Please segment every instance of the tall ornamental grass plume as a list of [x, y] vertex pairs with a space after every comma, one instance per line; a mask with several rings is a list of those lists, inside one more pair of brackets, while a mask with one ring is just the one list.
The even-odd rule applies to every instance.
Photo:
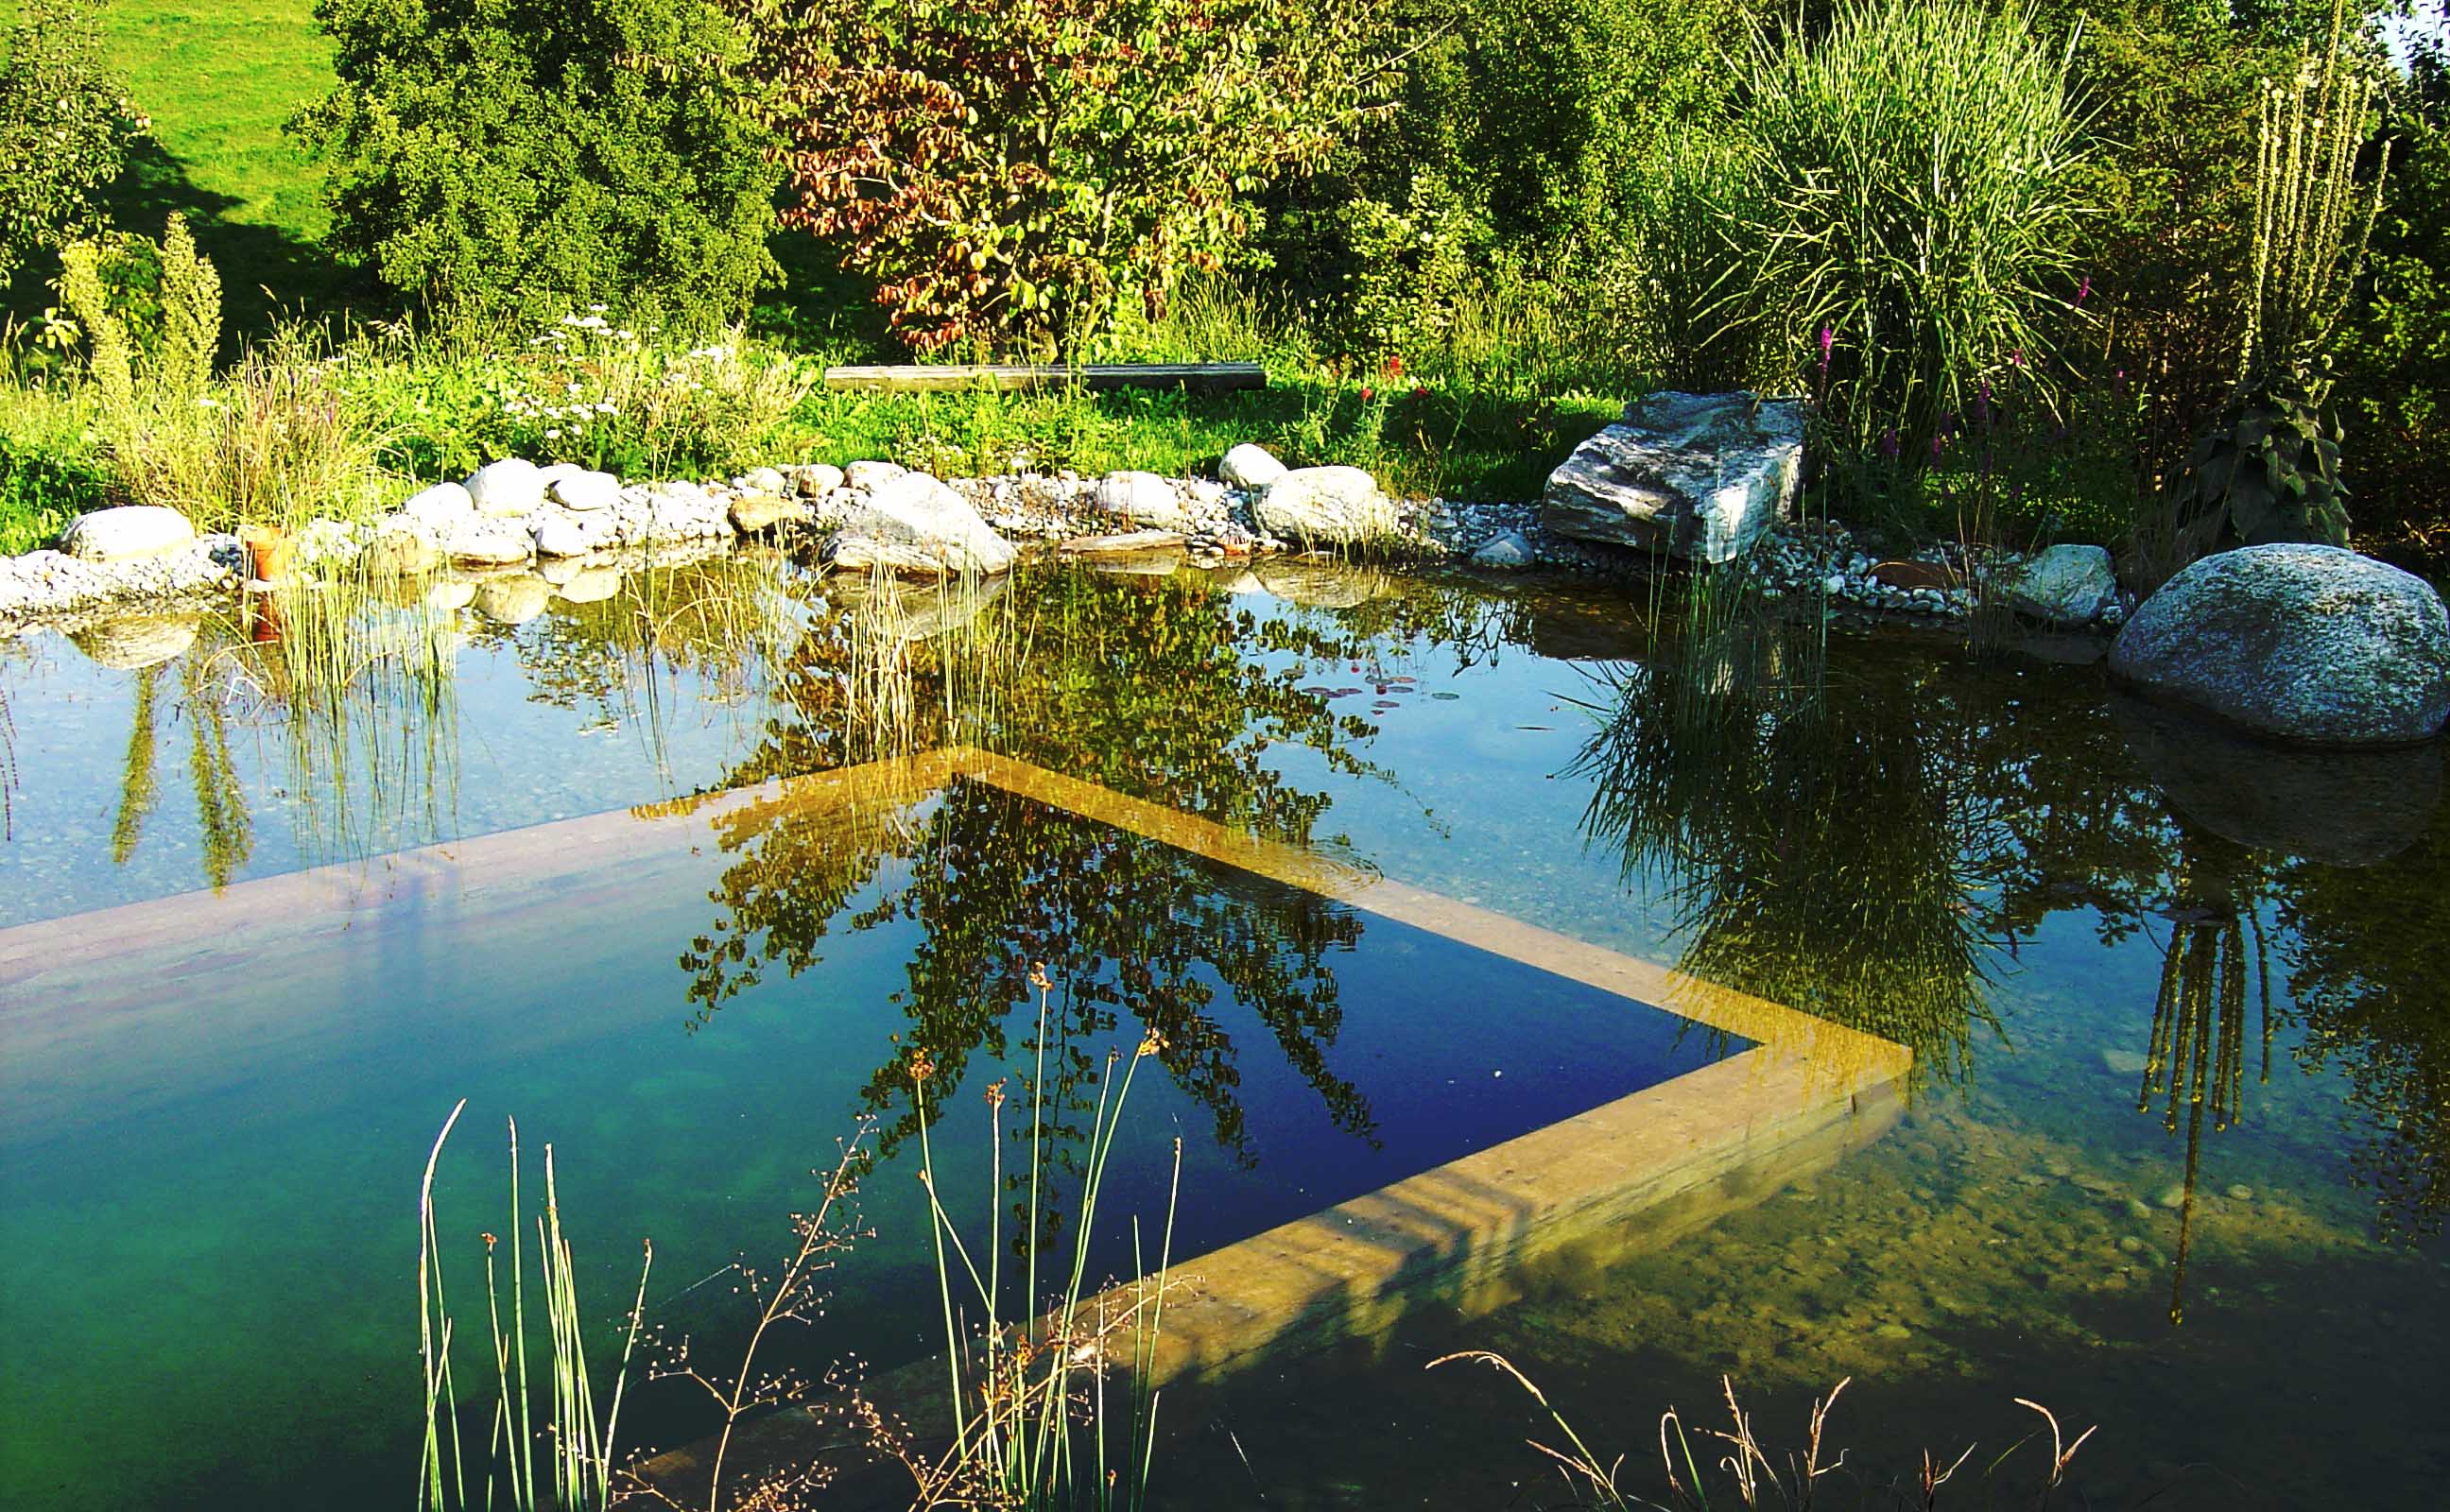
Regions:
[[2343, 432], [2329, 404], [2333, 338], [2351, 303], [2387, 184], [2391, 145], [2384, 142], [2368, 175], [2358, 165], [2379, 124], [2380, 80], [2350, 51], [2343, 0], [2333, 0], [2327, 48], [2321, 56], [2302, 52], [2292, 81], [2266, 81], [2259, 117], [2251, 289], [2236, 389], [2208, 432], [2200, 436], [2171, 494], [2166, 519], [2142, 552], [2155, 579], [2201, 554], [2232, 546], [2300, 542], [2344, 546], [2349, 539], [2348, 490], [2341, 473]]
[[1985, 381], [2051, 395], [2053, 334], [2072, 313], [2071, 246], [2083, 211], [2072, 176], [2085, 123], [2067, 87], [2069, 55], [2037, 40], [2025, 11], [1995, 10], [1953, 0], [1839, 0], [1827, 32], [1814, 40], [1796, 29], [1757, 30], [1750, 56], [1749, 101], [1738, 126], [1749, 187], [1738, 208], [1740, 243], [1756, 262], [1741, 308], [1755, 321], [1778, 369], [1823, 395], [1822, 421], [1833, 441], [1864, 451], [1889, 432], [1927, 449], [1971, 409]]

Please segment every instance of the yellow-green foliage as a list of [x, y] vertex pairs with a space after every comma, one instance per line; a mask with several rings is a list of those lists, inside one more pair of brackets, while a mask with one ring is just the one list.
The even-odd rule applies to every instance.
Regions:
[[221, 335], [221, 282], [212, 263], [200, 255], [184, 216], [169, 216], [161, 249], [163, 333], [152, 379], [165, 398], [192, 400], [201, 399], [211, 378], [212, 363]]
[[132, 412], [134, 401], [133, 376], [135, 351], [126, 325], [112, 306], [105, 289], [101, 269], [104, 248], [96, 242], [80, 242], [63, 249], [60, 291], [64, 305], [83, 331], [88, 343], [88, 373], [93, 394], [105, 415], [118, 416]]

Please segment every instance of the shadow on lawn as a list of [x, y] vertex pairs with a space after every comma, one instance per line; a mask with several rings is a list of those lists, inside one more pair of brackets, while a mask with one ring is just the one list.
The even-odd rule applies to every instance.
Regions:
[[[243, 342], [268, 335], [280, 320], [310, 314], [319, 319], [388, 317], [399, 313], [399, 300], [364, 271], [340, 266], [324, 249], [275, 226], [230, 219], [242, 201], [197, 185], [185, 162], [148, 139], [132, 149], [124, 171], [103, 197], [113, 228], [159, 240], [170, 213], [185, 215], [202, 253], [212, 262], [222, 280], [224, 312], [223, 359], [233, 359]], [[56, 302], [57, 257], [47, 255], [33, 259], [6, 289], [5, 314], [27, 322]]]

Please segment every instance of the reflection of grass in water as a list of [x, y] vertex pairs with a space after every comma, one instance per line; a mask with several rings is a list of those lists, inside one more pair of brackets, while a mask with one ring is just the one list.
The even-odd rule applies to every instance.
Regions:
[[831, 579], [846, 596], [843, 749], [852, 763], [905, 757], [925, 746], [966, 743], [994, 723], [997, 711], [1016, 695], [1015, 673], [1026, 662], [1020, 627], [1010, 614], [984, 612], [1002, 585], [991, 586], [974, 574], [957, 574], [912, 585], [879, 566], [860, 580]]
[[[205, 882], [219, 892], [252, 852], [251, 814], [229, 748], [225, 705], [199, 659], [190, 654], [178, 661], [182, 712], [190, 731], [189, 775], [197, 812]], [[127, 747], [123, 762], [120, 802], [113, 821], [110, 852], [114, 864], [126, 865], [137, 853], [146, 823], [160, 797], [159, 755], [160, 687], [167, 663], [139, 669]]]
[[157, 800], [159, 788], [156, 752], [158, 685], [163, 668], [158, 665], [139, 669], [127, 749], [124, 757], [120, 802], [114, 818], [110, 853], [114, 864], [125, 865], [133, 858], [141, 839], [143, 826]]
[[364, 857], [385, 847], [413, 818], [434, 829], [456, 804], [456, 658], [459, 639], [452, 617], [415, 598], [404, 608], [387, 602], [379, 586], [354, 572], [322, 578], [297, 577], [266, 593], [251, 594], [211, 663], [225, 673], [229, 691], [247, 700], [259, 723], [277, 725], [282, 737], [292, 827], [302, 854], [320, 860]]
[[1747, 590], [1720, 576], [1696, 575], [1681, 626], [1656, 638], [1650, 657], [1600, 673], [1593, 706], [1602, 723], [1570, 769], [1596, 782], [1583, 824], [1587, 837], [1620, 851], [1627, 877], [1660, 885], [1675, 907], [1684, 972], [1912, 1046], [1916, 1075], [1961, 1076], [1970, 1066], [1972, 1024], [1988, 1019], [1982, 954], [1989, 947], [1965, 859], [1978, 815], [1966, 802], [1945, 733], [1894, 708], [1869, 708], [1865, 691], [1828, 675], [1824, 632], [1784, 625], [1760, 611]]
[[9, 838], [13, 832], [13, 800], [18, 778], [14, 742], [15, 732], [5, 686], [0, 686], [0, 841]]

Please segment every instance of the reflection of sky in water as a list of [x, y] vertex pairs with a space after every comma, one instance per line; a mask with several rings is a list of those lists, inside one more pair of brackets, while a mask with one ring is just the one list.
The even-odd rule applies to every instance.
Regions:
[[[2174, 848], [2155, 792], [2107, 715], [2097, 671], [1839, 640], [1831, 675], [1865, 677], [1901, 719], [1959, 694], [2003, 723], [1973, 762], [1995, 772], [2054, 748], [2115, 772], [2143, 806], [2112, 823], [2069, 814], [2066, 874], [2016, 881], [2042, 901], [1977, 951], [1987, 1022], [1968, 1027], [1966, 1073], [1927, 1087], [1906, 1129], [1824, 1180], [1817, 1204], [1777, 1203], [1676, 1250], [1677, 1260], [1490, 1327], [1624, 1401], [1629, 1444], [1657, 1405], [1704, 1401], [1717, 1369], [1741, 1369], [1772, 1392], [1823, 1388], [1838, 1374], [1948, 1383], [1861, 1409], [1903, 1443], [1954, 1442], [1956, 1405], [2026, 1393], [2112, 1425], [2089, 1451], [2122, 1502], [2149, 1493], [2154, 1473], [2202, 1457], [2253, 1480], [2257, 1425], [2293, 1424], [2275, 1505], [2307, 1486], [2352, 1485], [2375, 1500], [2418, 1505], [2450, 1469], [2450, 1441], [2426, 1406], [2444, 1383], [2428, 1343], [2450, 1328], [2450, 1283], [2438, 1240], [2376, 1248], [2391, 1135], [2375, 1105], [2353, 1101], [2372, 1064], [2404, 1066], [2421, 1020], [2391, 985], [2422, 981], [2437, 940], [2409, 904], [2447, 887], [2437, 815], [2419, 844], [2384, 866], [2360, 870], [2285, 863], [2208, 842]], [[1332, 795], [1312, 839], [1392, 876], [1635, 954], [1672, 960], [1694, 945], [1669, 878], [1625, 879], [1621, 857], [1585, 831], [1593, 782], [1571, 773], [1594, 725], [1571, 701], [1601, 698], [1583, 666], [1538, 656], [1520, 614], [1467, 668], [1429, 639], [1379, 635], [1361, 661], [1302, 677], [1378, 729], [1346, 747], [1380, 771], [1353, 776], [1297, 745], [1267, 753], [1293, 789]], [[21, 770], [13, 839], [0, 850], [0, 921], [45, 917], [196, 886], [199, 850], [184, 739], [163, 727], [161, 797], [128, 865], [107, 863], [133, 683], [48, 636], [0, 646]], [[659, 732], [532, 701], [530, 677], [505, 647], [461, 652], [455, 827], [476, 833], [712, 785], [753, 746], [759, 703], [700, 701], [685, 673], [658, 705]], [[2139, 1112], [2168, 948], [2208, 929], [2204, 980], [2219, 999], [2223, 880], [2244, 867], [2248, 884], [2231, 890], [2246, 972], [2242, 1014], [2213, 1000], [2198, 1026], [2236, 1063], [2235, 1127], [2197, 1130], [2184, 1328], [2169, 1328], [2181, 1224], [2161, 1199], [2187, 1177], [2191, 1107], [2156, 1088]], [[2362, 1032], [2311, 1046], [2290, 983], [2304, 945], [2287, 899], [2320, 904], [2336, 980], [2384, 984], [2325, 1000], [2365, 1013]], [[251, 875], [296, 865], [276, 789], [285, 782], [279, 738], [236, 727], [234, 756], [257, 823]], [[1501, 1462], [1506, 1431], [1452, 1455], [1428, 1427], [1397, 1457], [1349, 1451], [1391, 1478]], [[1281, 1424], [1285, 1476], [1326, 1483], [1341, 1472]], [[1732, 1292], [1687, 1297], [1679, 1279], [1723, 1264], [1739, 1279]], [[2269, 1080], [2254, 933], [2259, 921], [2270, 969]], [[1987, 918], [2008, 883], [1990, 881], [1971, 900]], [[2401, 1095], [2450, 1097], [2439, 1081], [2399, 1083]], [[1905, 1328], [1912, 1345], [1879, 1353], [1882, 1328]], [[2342, 931], [2361, 901], [2376, 928]], [[1687, 1338], [1673, 1319], [1707, 1315]]]

